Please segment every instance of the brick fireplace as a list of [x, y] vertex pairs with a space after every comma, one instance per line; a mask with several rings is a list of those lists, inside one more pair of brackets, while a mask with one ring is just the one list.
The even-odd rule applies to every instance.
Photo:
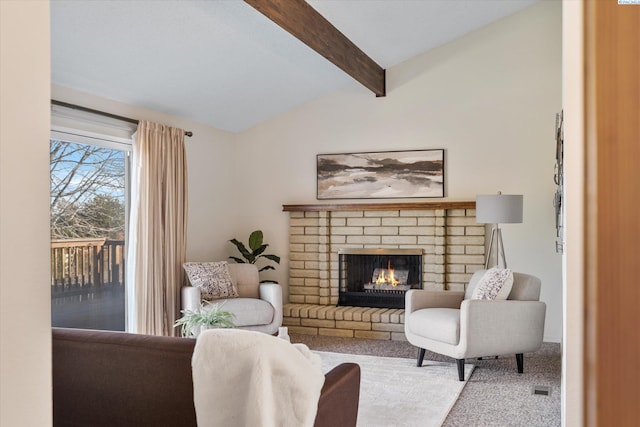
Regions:
[[475, 201], [440, 202], [303, 205], [284, 205], [283, 210], [289, 212], [289, 301], [284, 310], [284, 323], [293, 333], [367, 338], [403, 340], [404, 309], [388, 307], [337, 306], [340, 296], [340, 253], [385, 250], [416, 251], [422, 253], [421, 280], [423, 289], [440, 290], [463, 290], [473, 272], [483, 267], [485, 250], [485, 225], [475, 223]]

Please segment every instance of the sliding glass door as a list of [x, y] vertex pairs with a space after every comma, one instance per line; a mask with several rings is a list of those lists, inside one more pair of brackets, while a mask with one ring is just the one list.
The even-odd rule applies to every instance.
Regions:
[[52, 132], [50, 143], [51, 205], [51, 278], [52, 326], [124, 331], [126, 322], [126, 298], [125, 283], [126, 237], [128, 202], [128, 168], [130, 145], [125, 141], [65, 132]]

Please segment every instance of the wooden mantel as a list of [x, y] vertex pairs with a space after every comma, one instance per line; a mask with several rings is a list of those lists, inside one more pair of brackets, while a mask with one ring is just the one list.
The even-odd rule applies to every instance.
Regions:
[[447, 209], [475, 209], [476, 205], [475, 200], [452, 201], [442, 200], [436, 201], [414, 202], [368, 203], [329, 204], [309, 204], [283, 205], [283, 211], [287, 212], [336, 211], [349, 211], [366, 210], [370, 211], [393, 210], [424, 210]]

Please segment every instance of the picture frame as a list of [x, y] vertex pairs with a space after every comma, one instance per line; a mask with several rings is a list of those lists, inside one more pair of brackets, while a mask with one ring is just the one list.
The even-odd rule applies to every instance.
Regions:
[[564, 249], [563, 213], [564, 207], [564, 195], [563, 193], [564, 183], [564, 120], [563, 110], [556, 114], [555, 127], [556, 149], [556, 159], [554, 175], [554, 181], [556, 188], [553, 201], [556, 233], [556, 253], [562, 253]]
[[389, 151], [328, 154], [317, 154], [317, 199], [376, 199], [399, 198], [444, 198], [445, 180], [445, 149], [425, 149], [421, 150]]

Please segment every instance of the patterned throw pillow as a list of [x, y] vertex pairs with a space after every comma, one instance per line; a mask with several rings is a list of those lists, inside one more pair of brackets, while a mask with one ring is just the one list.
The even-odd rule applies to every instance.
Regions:
[[513, 283], [513, 272], [509, 269], [502, 269], [495, 267], [486, 271], [485, 273], [479, 281], [470, 299], [493, 300], [506, 300], [511, 290]]
[[195, 262], [187, 262], [182, 265], [187, 274], [191, 285], [200, 289], [202, 299], [210, 301], [211, 300], [223, 298], [235, 298], [239, 296], [238, 291], [232, 281], [226, 260], [218, 262], [205, 262], [201, 263]]

